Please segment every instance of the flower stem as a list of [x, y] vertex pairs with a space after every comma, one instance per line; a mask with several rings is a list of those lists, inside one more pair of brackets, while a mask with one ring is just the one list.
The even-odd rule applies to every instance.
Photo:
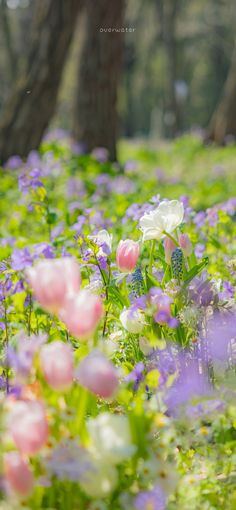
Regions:
[[155, 240], [152, 240], [151, 247], [150, 256], [149, 263], [149, 267], [148, 271], [151, 276], [152, 274], [153, 258], [155, 246]]
[[78, 422], [77, 426], [78, 434], [82, 433], [84, 428], [85, 428], [85, 420], [87, 407], [88, 401], [88, 397], [89, 395], [87, 389], [83, 388], [81, 388], [81, 390], [79, 402], [79, 415]]
[[164, 234], [170, 239], [171, 239], [174, 244], [178, 247], [179, 247], [179, 244], [177, 240], [170, 234], [165, 231], [163, 231]]
[[[8, 356], [9, 335], [8, 328], [7, 307], [6, 300], [4, 300], [4, 314], [5, 332], [5, 337], [6, 355], [7, 353], [6, 360]], [[6, 378], [6, 392], [8, 395], [9, 391], [9, 372], [8, 361], [7, 359], [6, 368], [6, 372], [5, 370]]]

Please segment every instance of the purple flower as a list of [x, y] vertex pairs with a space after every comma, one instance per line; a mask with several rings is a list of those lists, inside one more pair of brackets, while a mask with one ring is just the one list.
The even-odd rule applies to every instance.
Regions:
[[0, 303], [3, 301], [8, 293], [13, 290], [13, 284], [11, 278], [8, 276], [7, 276], [4, 282], [0, 282]]
[[53, 248], [50, 244], [43, 242], [35, 245], [34, 246], [34, 258], [38, 258], [40, 255], [44, 255], [45, 258], [54, 258], [54, 253]]
[[189, 287], [189, 298], [196, 304], [200, 306], [206, 307], [214, 303], [218, 303], [218, 295], [213, 283], [209, 280], [205, 271], [201, 276], [195, 277], [192, 281]]
[[215, 413], [224, 412], [226, 405], [222, 400], [214, 399], [210, 400], [207, 400], [203, 402], [193, 405], [188, 406], [186, 410], [186, 414], [191, 418], [201, 418], [207, 416], [207, 417], [212, 414]]
[[133, 382], [134, 384], [134, 388], [133, 386], [134, 391], [137, 391], [141, 382], [144, 380], [144, 373], [145, 367], [143, 363], [142, 362], [138, 362], [140, 363], [137, 363], [133, 370], [126, 376], [125, 381], [126, 382], [128, 383]]
[[27, 164], [30, 166], [37, 166], [41, 164], [41, 161], [39, 153], [35, 150], [31, 150], [27, 158]]
[[235, 291], [235, 287], [228, 281], [222, 281], [223, 291], [219, 293], [219, 295], [220, 299], [224, 300], [231, 299], [234, 297]]
[[6, 271], [7, 270], [7, 266], [3, 261], [1, 262], [0, 263], [0, 273], [2, 273]]
[[79, 142], [73, 142], [71, 146], [72, 155], [73, 154], [77, 156], [83, 155], [85, 152], [85, 146], [82, 142], [78, 143]]
[[106, 148], [102, 147], [95, 147], [91, 153], [91, 156], [98, 161], [98, 162], [103, 163], [107, 162], [109, 154], [108, 150]]
[[0, 391], [2, 390], [6, 390], [7, 383], [6, 380], [5, 376], [0, 375]]
[[99, 265], [101, 269], [106, 270], [107, 268], [107, 260], [106, 256], [102, 255], [98, 255], [97, 258]]
[[17, 155], [13, 155], [8, 159], [4, 165], [4, 169], [5, 168], [13, 170], [18, 169], [22, 164], [23, 163], [21, 157]]
[[135, 185], [133, 181], [123, 176], [118, 176], [111, 181], [110, 188], [112, 192], [118, 195], [121, 195], [133, 193], [135, 190]]
[[197, 258], [202, 258], [204, 253], [205, 247], [202, 243], [197, 243], [195, 247], [195, 254]]
[[149, 293], [151, 297], [151, 304], [155, 306], [156, 309], [154, 313], [154, 321], [161, 325], [167, 324], [170, 327], [174, 328], [178, 326], [179, 323], [177, 319], [171, 315], [171, 310], [170, 306], [173, 300], [168, 296], [163, 293], [161, 289], [156, 288], [152, 288]]
[[77, 443], [73, 441], [68, 440], [63, 444], [56, 447], [52, 452], [50, 459], [46, 460], [46, 466], [49, 472], [54, 475], [60, 480], [68, 480], [76, 482], [80, 479], [86, 470], [90, 468], [90, 464], [88, 456], [86, 452], [83, 448], [79, 447]]
[[78, 217], [77, 222], [74, 224], [72, 228], [78, 233], [81, 234], [83, 229], [84, 224], [86, 223], [86, 219], [85, 216], [81, 215], [79, 216]]
[[129, 173], [134, 173], [137, 168], [137, 162], [134, 160], [127, 160], [124, 166], [124, 172]]
[[157, 168], [155, 171], [155, 175], [158, 182], [159, 183], [163, 183], [167, 181], [168, 180], [166, 174], [161, 168]]
[[29, 175], [35, 179], [36, 179], [42, 176], [42, 170], [38, 168], [34, 168], [30, 171]]
[[169, 348], [163, 349], [164, 350], [155, 349], [149, 354], [148, 358], [149, 362], [148, 363], [148, 370], [158, 369], [160, 376], [160, 386], [163, 386], [167, 381], [170, 375], [174, 374], [176, 372], [177, 368], [178, 353], [172, 352], [170, 345]]
[[68, 198], [82, 196], [85, 194], [85, 190], [84, 183], [79, 177], [72, 177], [68, 179], [67, 184], [67, 188], [66, 193]]
[[13, 295], [19, 292], [25, 291], [24, 290], [24, 282], [21, 280], [19, 280], [15, 285], [12, 293]]
[[236, 198], [232, 198], [230, 199], [221, 205], [221, 209], [231, 216], [233, 216], [235, 214], [236, 206]]
[[23, 193], [27, 193], [29, 188], [29, 182], [26, 174], [20, 174], [19, 179], [18, 177], [18, 182], [19, 190]]
[[28, 248], [27, 247], [22, 249], [18, 249], [16, 248], [13, 252], [11, 257], [12, 263], [12, 268], [17, 271], [23, 270], [27, 267], [31, 266], [33, 261], [32, 257]]
[[60, 236], [64, 229], [64, 225], [62, 224], [60, 224], [58, 225], [52, 229], [51, 234], [51, 240], [53, 240], [57, 238], [59, 236]]
[[189, 197], [186, 195], [182, 195], [181, 197], [180, 195], [180, 200], [182, 203], [185, 209], [186, 208], [189, 206]]
[[164, 510], [166, 507], [166, 497], [163, 492], [161, 488], [159, 486], [155, 486], [152, 490], [148, 491], [143, 491], [138, 494], [135, 499], [134, 504], [134, 508], [137, 510]]
[[231, 361], [235, 362], [235, 356], [234, 351], [236, 344], [236, 315], [232, 315], [228, 313], [218, 313], [220, 312], [214, 314], [212, 318], [208, 323], [207, 332], [208, 346], [212, 359], [216, 361], [221, 361], [225, 362], [231, 359]]
[[212, 207], [214, 208], [207, 209], [207, 220], [209, 224], [209, 226], [214, 227], [215, 227], [218, 222], [218, 214], [217, 207]]
[[193, 220], [194, 223], [198, 229], [202, 229], [201, 228], [204, 224], [206, 216], [206, 213], [203, 211], [199, 211], [201, 212], [198, 212], [195, 216]]
[[14, 369], [16, 376], [23, 378], [28, 376], [30, 372], [32, 366], [34, 355], [47, 340], [47, 335], [43, 334], [37, 335], [33, 335], [29, 337], [22, 332], [18, 335], [17, 340], [16, 347], [8, 346], [6, 353], [6, 361], [7, 365]]
[[199, 370], [198, 362], [196, 360], [189, 358], [189, 353], [181, 352], [178, 356], [178, 360], [177, 364], [178, 370], [178, 376], [171, 387], [166, 392], [165, 400], [169, 413], [174, 416], [178, 415], [180, 408], [193, 398], [210, 394], [212, 390], [207, 377], [205, 373]]
[[19, 189], [23, 194], [27, 194], [30, 190], [31, 189], [35, 189], [39, 187], [43, 187], [43, 183], [38, 179], [38, 176], [41, 175], [41, 171], [38, 169], [33, 169], [29, 174], [25, 173], [26, 172], [20, 174], [18, 179], [18, 183]]

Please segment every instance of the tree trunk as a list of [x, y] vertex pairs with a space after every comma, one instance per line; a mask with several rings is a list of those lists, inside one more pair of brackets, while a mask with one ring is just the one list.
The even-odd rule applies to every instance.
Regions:
[[9, 21], [8, 14], [8, 10], [6, 2], [6, 0], [2, 0], [2, 3], [0, 9], [0, 24], [1, 26], [5, 44], [8, 63], [9, 69], [9, 76], [11, 80], [15, 80], [17, 73], [17, 66], [18, 64], [13, 46], [12, 32]]
[[171, 138], [175, 136], [177, 132], [179, 123], [179, 115], [175, 88], [177, 73], [176, 37], [176, 23], [179, 0], [164, 0], [163, 4], [162, 19], [163, 23], [162, 34], [166, 57], [166, 83], [165, 106], [165, 113], [164, 117], [166, 136]]
[[33, 149], [37, 149], [44, 133], [54, 112], [62, 73], [65, 61], [76, 23], [77, 15], [83, 0], [37, 0], [33, 34], [30, 51], [25, 70], [20, 76], [6, 104], [0, 125], [0, 161], [4, 162], [12, 155], [17, 154], [24, 157]]
[[115, 161], [116, 157], [117, 117], [117, 91], [122, 61], [122, 47], [123, 31], [114, 31], [123, 27], [124, 0], [87, 0], [86, 5], [84, 38], [78, 72], [78, 85], [75, 108], [74, 135], [77, 141], [83, 143], [87, 151], [91, 151], [95, 147], [105, 147], [109, 152], [110, 159]]
[[236, 42], [235, 45], [232, 57], [231, 64], [227, 78], [224, 87], [223, 94], [218, 106], [215, 111], [213, 115], [210, 123], [209, 130], [208, 134], [206, 138], [207, 141], [213, 141], [222, 146], [225, 142], [226, 135], [232, 135], [236, 138]]

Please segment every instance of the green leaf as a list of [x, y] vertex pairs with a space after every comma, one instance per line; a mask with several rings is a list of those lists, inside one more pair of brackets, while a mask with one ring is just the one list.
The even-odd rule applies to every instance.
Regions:
[[148, 273], [147, 269], [145, 270], [146, 276], [146, 282], [147, 290], [150, 290], [153, 286], [156, 287], [160, 287], [160, 285], [158, 281], [151, 275]]
[[108, 287], [109, 296], [113, 298], [118, 305], [122, 308], [128, 305], [128, 303], [127, 301], [117, 288], [113, 285], [115, 284], [110, 284]]
[[188, 271], [184, 280], [184, 286], [187, 286], [194, 277], [200, 273], [201, 273], [204, 268], [208, 265], [209, 261], [208, 257], [204, 257], [204, 259], [200, 263], [196, 265], [189, 271]]

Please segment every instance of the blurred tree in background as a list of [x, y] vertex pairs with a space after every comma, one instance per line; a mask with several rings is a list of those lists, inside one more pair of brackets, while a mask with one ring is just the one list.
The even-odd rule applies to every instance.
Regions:
[[75, 103], [73, 130], [76, 140], [81, 142], [89, 152], [95, 147], [99, 146], [108, 148], [111, 159], [116, 159], [116, 141], [118, 128], [117, 113], [117, 93], [119, 80], [121, 75], [123, 34], [120, 30], [124, 23], [124, 0], [117, 0], [113, 3], [109, 0], [85, 0], [84, 31], [78, 71], [78, 80]]
[[48, 126], [55, 109], [59, 87], [66, 57], [76, 24], [77, 15], [82, 4], [81, 0], [36, 0], [34, 18], [32, 22], [32, 37], [29, 42], [30, 48], [24, 68], [17, 73], [15, 82], [6, 103], [0, 124], [0, 157], [3, 162], [14, 153], [22, 156], [26, 156], [30, 150], [38, 148], [43, 135]]
[[[30, 149], [38, 147], [47, 126], [64, 128], [73, 133], [76, 141], [81, 142], [90, 150], [95, 145], [106, 146], [112, 159], [116, 157], [115, 143], [117, 135], [153, 139], [173, 137], [192, 128], [209, 128], [209, 137], [222, 144], [226, 134], [236, 135], [235, 114], [236, 67], [235, 34], [236, 9], [235, 0], [118, 0], [114, 2], [105, 0], [0, 0], [0, 72], [2, 77], [0, 87], [0, 157], [2, 161], [15, 152], [24, 156]], [[122, 31], [101, 32], [101, 28], [116, 28], [121, 27]], [[117, 124], [118, 118], [120, 127], [118, 133]]]

